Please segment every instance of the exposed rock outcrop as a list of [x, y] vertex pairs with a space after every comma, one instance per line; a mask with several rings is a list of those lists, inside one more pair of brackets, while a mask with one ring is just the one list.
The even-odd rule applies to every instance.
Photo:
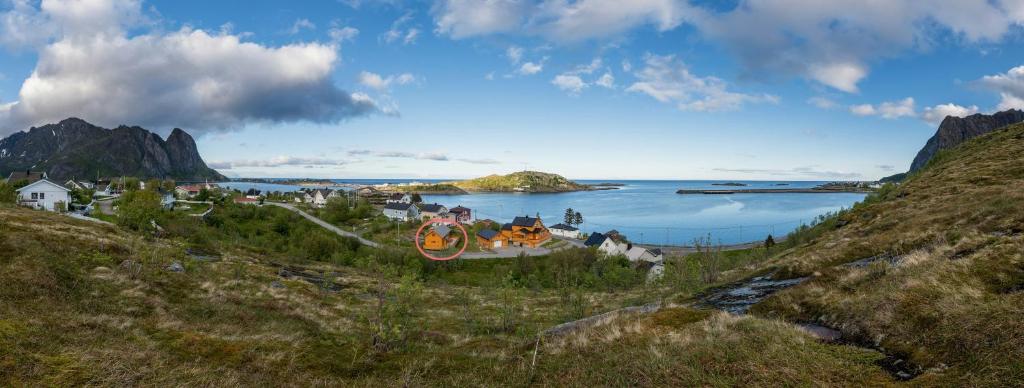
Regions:
[[1024, 112], [1012, 109], [990, 115], [976, 114], [962, 118], [949, 116], [943, 120], [934, 136], [928, 140], [924, 147], [913, 160], [910, 169], [910, 173], [922, 168], [941, 150], [953, 148], [967, 140], [1006, 126], [1024, 121]]

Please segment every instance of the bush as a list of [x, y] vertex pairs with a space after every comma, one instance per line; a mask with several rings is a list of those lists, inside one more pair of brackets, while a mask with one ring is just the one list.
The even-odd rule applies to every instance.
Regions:
[[158, 219], [162, 210], [161, 203], [161, 198], [159, 194], [153, 191], [145, 190], [131, 190], [124, 193], [120, 198], [118, 203], [117, 220], [118, 224], [129, 229], [140, 231], [153, 231], [152, 222]]

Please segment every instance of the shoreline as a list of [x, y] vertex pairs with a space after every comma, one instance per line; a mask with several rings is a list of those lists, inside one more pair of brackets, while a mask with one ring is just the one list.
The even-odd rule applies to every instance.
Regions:
[[748, 189], [726, 190], [701, 190], [681, 189], [676, 191], [676, 194], [689, 195], [699, 194], [706, 195], [720, 195], [743, 194], [782, 194], [787, 193], [810, 194], [835, 193], [861, 193], [865, 194], [873, 192], [872, 190], [854, 189], [826, 189], [811, 188], [807, 189]]

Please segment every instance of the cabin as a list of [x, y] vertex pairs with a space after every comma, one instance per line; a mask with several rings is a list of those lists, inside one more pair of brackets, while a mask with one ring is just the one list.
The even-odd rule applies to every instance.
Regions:
[[420, 213], [417, 207], [410, 203], [390, 203], [384, 205], [383, 214], [390, 219], [403, 222], [420, 219]]
[[423, 248], [427, 250], [440, 251], [448, 248], [457, 244], [458, 238], [452, 236], [452, 232], [450, 228], [444, 225], [440, 225], [430, 229], [424, 236]]
[[387, 197], [385, 203], [412, 203], [412, 198], [409, 194], [401, 193], [394, 193]]
[[449, 211], [444, 205], [440, 205], [436, 203], [431, 204], [420, 204], [419, 206], [420, 216], [425, 219], [442, 218], [448, 218]]
[[459, 205], [449, 210], [450, 214], [456, 222], [467, 224], [471, 223], [472, 216], [471, 213], [471, 209]]
[[46, 172], [35, 172], [28, 170], [23, 171], [15, 171], [10, 173], [6, 180], [6, 183], [13, 184], [21, 182], [25, 182], [26, 184], [30, 184], [43, 179], [48, 179], [48, 176]]
[[584, 243], [585, 247], [595, 247], [600, 251], [608, 255], [622, 255], [626, 253], [628, 249], [626, 245], [617, 242], [612, 238], [600, 233], [595, 232], [590, 235]]
[[562, 223], [560, 223], [550, 227], [549, 229], [552, 235], [568, 238], [575, 239], [579, 239], [581, 236], [579, 229]]
[[501, 232], [504, 238], [508, 241], [510, 246], [525, 246], [535, 248], [551, 239], [551, 234], [543, 224], [541, 219], [526, 216], [515, 217], [511, 223], [503, 225]]
[[507, 244], [506, 240], [503, 237], [501, 232], [490, 229], [482, 229], [476, 233], [477, 244], [480, 248], [491, 249], [501, 248]]
[[663, 252], [659, 249], [648, 249], [637, 246], [631, 246], [626, 253], [626, 257], [633, 262], [650, 262], [655, 263], [663, 261]]
[[18, 204], [29, 207], [51, 211], [67, 211], [67, 206], [71, 203], [70, 190], [63, 186], [43, 178], [16, 190]]

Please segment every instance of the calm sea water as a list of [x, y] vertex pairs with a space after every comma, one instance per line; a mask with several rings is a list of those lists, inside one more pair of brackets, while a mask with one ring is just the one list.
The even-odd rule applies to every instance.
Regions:
[[[541, 216], [548, 226], [561, 222], [566, 208], [571, 208], [583, 214], [585, 223], [579, 227], [586, 232], [605, 232], [613, 228], [628, 236], [632, 241], [652, 244], [689, 245], [696, 238], [710, 234], [713, 240], [727, 244], [762, 240], [769, 234], [781, 236], [825, 213], [849, 207], [864, 198], [864, 194], [852, 193], [696, 195], [681, 195], [674, 192], [679, 189], [730, 189], [712, 184], [723, 181], [613, 181], [591, 180], [580, 183], [620, 183], [625, 185], [615, 190], [546, 194], [505, 193], [461, 195], [423, 195], [424, 202], [436, 202], [451, 207], [461, 205], [471, 208], [478, 219], [488, 218], [505, 222], [517, 215]], [[825, 182], [794, 181], [731, 181], [747, 184], [736, 189], [767, 188], [810, 188]], [[221, 185], [244, 190], [253, 187], [264, 190], [279, 191], [297, 190], [299, 186], [229, 182]], [[370, 184], [407, 182], [411, 180], [334, 180], [338, 182]], [[427, 183], [441, 180], [419, 180]]]

